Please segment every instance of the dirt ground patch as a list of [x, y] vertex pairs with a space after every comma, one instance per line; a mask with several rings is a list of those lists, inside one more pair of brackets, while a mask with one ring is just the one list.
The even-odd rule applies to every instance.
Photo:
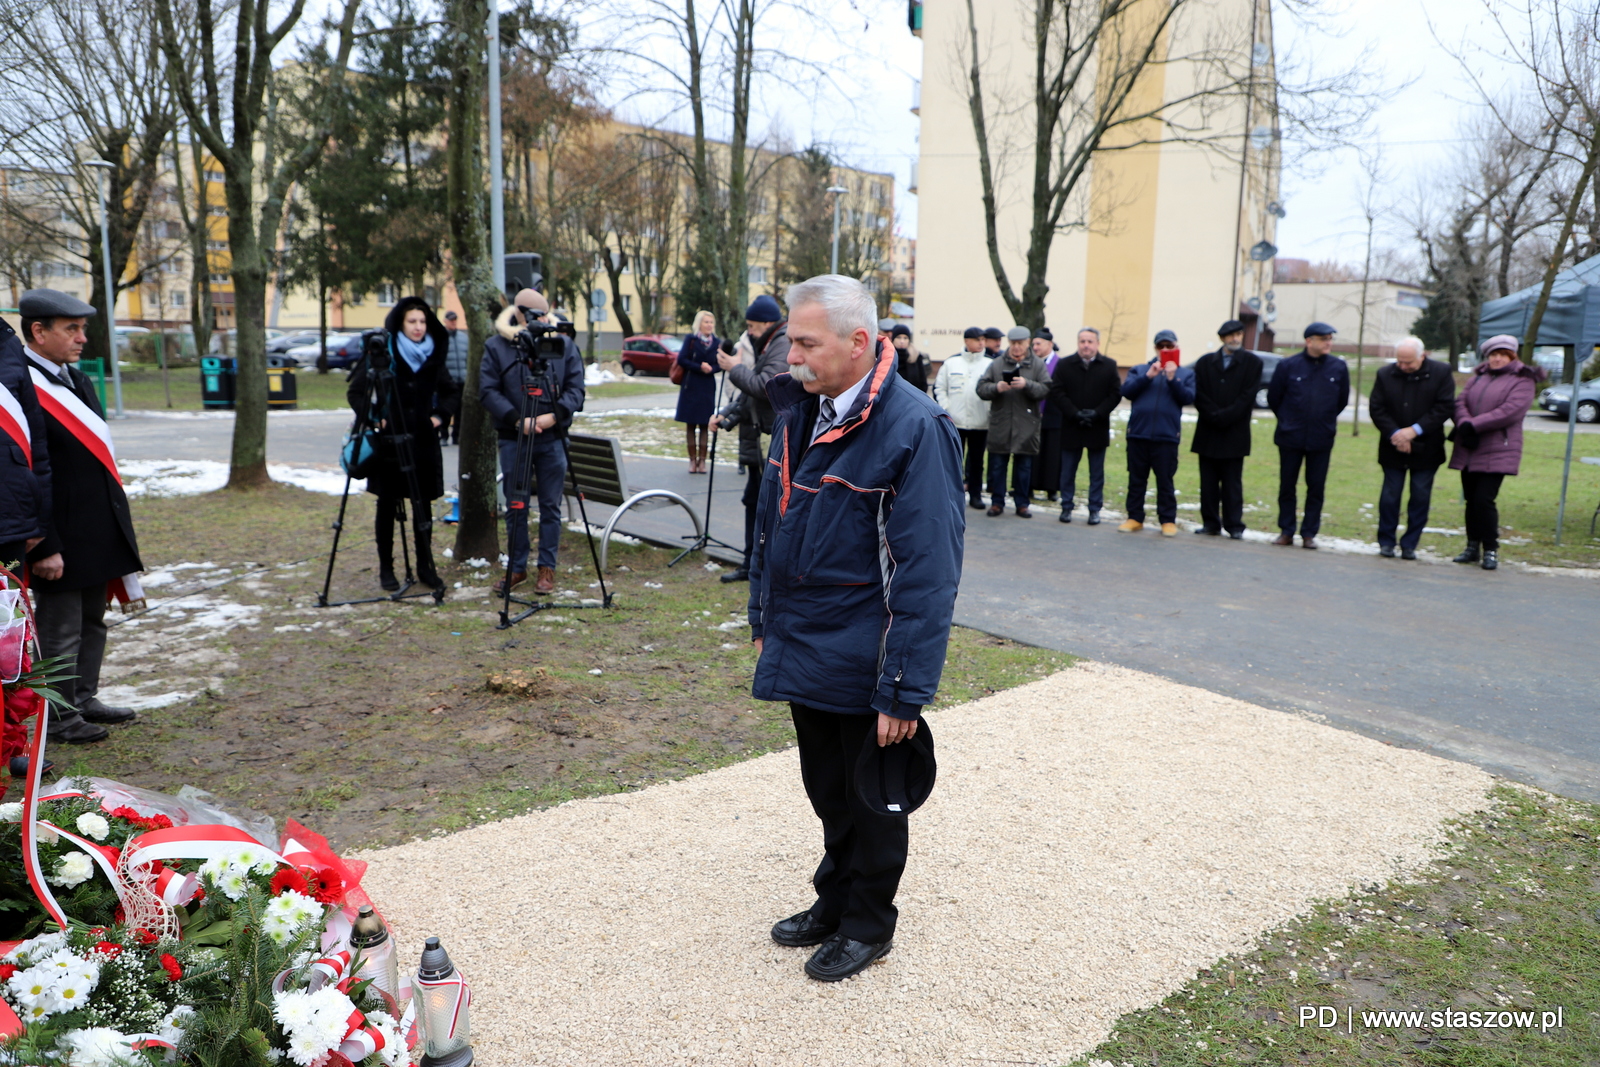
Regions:
[[[793, 743], [786, 707], [751, 700], [748, 686], [754, 659], [744, 621], [744, 585], [723, 585], [698, 557], [669, 570], [670, 553], [640, 545], [612, 545], [614, 610], [554, 610], [500, 632], [487, 589], [496, 574], [487, 566], [440, 560], [450, 595], [438, 608], [425, 600], [318, 609], [336, 499], [280, 485], [261, 495], [219, 494], [133, 501], [154, 611], [120, 620], [112, 631], [104, 682], [107, 698], [141, 706], [141, 719], [98, 746], [51, 750], [61, 773], [88, 773], [170, 792], [189, 782], [280, 819], [294, 815], [323, 832], [340, 848], [375, 846], [500, 818], [575, 797], [623, 790], [748, 758]], [[1037, 678], [1070, 662], [1071, 658], [960, 629], [953, 636], [941, 703], [958, 702]], [[354, 494], [332, 583], [332, 598], [377, 595], [369, 496]], [[572, 602], [599, 594], [582, 537], [567, 533], [557, 587]]]

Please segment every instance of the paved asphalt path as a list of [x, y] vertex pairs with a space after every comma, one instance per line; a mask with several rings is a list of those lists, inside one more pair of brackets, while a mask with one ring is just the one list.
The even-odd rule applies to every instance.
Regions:
[[[1496, 571], [1199, 537], [1117, 534], [1113, 525], [1059, 524], [1053, 510], [1039, 506], [1032, 521], [968, 510], [967, 555], [956, 621], [1021, 641], [1152, 672], [1263, 705], [1322, 716], [1332, 723], [1405, 746], [1420, 747], [1571, 796], [1600, 801], [1600, 674], [1595, 666], [1600, 630], [1600, 581], [1503, 569]], [[231, 420], [135, 418], [114, 424], [119, 457], [227, 460]], [[274, 416], [269, 429], [269, 457], [273, 463], [331, 466], [345, 425], [345, 415]], [[633, 488], [672, 488], [703, 508], [708, 478], [688, 475], [683, 461], [628, 457], [625, 472]], [[718, 467], [711, 531], [730, 544], [742, 545], [741, 478], [732, 467]], [[629, 513], [621, 529], [662, 543], [677, 543], [691, 528], [681, 509]], [[665, 406], [653, 396], [602, 401], [608, 408]], [[611, 509], [594, 505], [590, 521], [604, 521]], [[447, 474], [453, 475], [455, 448], [445, 449]]]

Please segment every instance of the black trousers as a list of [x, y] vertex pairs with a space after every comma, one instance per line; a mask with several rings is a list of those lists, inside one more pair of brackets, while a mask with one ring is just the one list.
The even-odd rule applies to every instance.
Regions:
[[1280, 445], [1279, 527], [1281, 531], [1293, 535], [1296, 527], [1297, 490], [1301, 467], [1305, 469], [1306, 495], [1303, 516], [1299, 524], [1299, 532], [1302, 537], [1313, 537], [1319, 532], [1325, 485], [1332, 449], [1320, 450], [1306, 450]]
[[1403, 549], [1415, 551], [1427, 523], [1436, 468], [1408, 470], [1403, 467], [1383, 467], [1383, 485], [1379, 496], [1377, 538], [1379, 546], [1395, 547], [1401, 500], [1408, 474], [1410, 475], [1410, 496], [1407, 511], [1407, 526], [1404, 535], [1399, 538], [1399, 544]]
[[1087, 450], [1089, 476], [1087, 502], [1087, 510], [1092, 514], [1097, 514], [1103, 509], [1105, 477], [1105, 448], [1086, 448], [1082, 446], [1064, 447], [1061, 452], [1059, 490], [1063, 513], [1074, 509], [1076, 476], [1083, 455]]
[[431, 548], [431, 516], [419, 511], [419, 507], [427, 507], [426, 503], [419, 504], [396, 497], [379, 495], [377, 501], [374, 531], [376, 548], [380, 567], [393, 570], [393, 547], [395, 526], [401, 504], [410, 504], [418, 576], [427, 576], [436, 573]]
[[[97, 696], [107, 636], [104, 618], [106, 607], [106, 587], [102, 585], [70, 590], [47, 590], [35, 585], [32, 590], [41, 657], [67, 656], [74, 665], [72, 672], [78, 677], [64, 680], [55, 687], [67, 703], [76, 710]], [[55, 728], [69, 725], [82, 718], [77, 710], [60, 714], [53, 707], [50, 712], [50, 727]]]
[[1144, 503], [1150, 474], [1155, 473], [1157, 488], [1157, 518], [1160, 523], [1175, 523], [1177, 507], [1174, 479], [1178, 465], [1178, 442], [1128, 438], [1127, 444], [1128, 489], [1126, 513], [1128, 518], [1142, 523], [1146, 516]]
[[1477, 542], [1485, 549], [1498, 550], [1498, 512], [1496, 504], [1497, 496], [1505, 475], [1475, 472], [1463, 470], [1461, 474], [1463, 496], [1466, 502], [1465, 515], [1466, 535], [1468, 540]]
[[818, 897], [810, 911], [819, 922], [836, 926], [847, 939], [880, 944], [893, 938], [898, 914], [894, 900], [908, 855], [908, 817], [874, 813], [856, 794], [854, 775], [857, 758], [870, 735], [875, 745], [877, 714], [840, 714], [791, 703], [791, 711], [796, 730], [803, 783], [814, 810], [823, 827], [824, 855], [812, 879]]
[[1200, 511], [1203, 527], [1214, 534], [1225, 529], [1229, 534], [1242, 532], [1245, 528], [1243, 520], [1243, 495], [1242, 482], [1243, 458], [1214, 458], [1198, 456], [1198, 467], [1200, 482]]
[[741, 501], [745, 509], [745, 524], [744, 569], [749, 570], [755, 538], [755, 531], [763, 469], [758, 465], [746, 465], [746, 485]]
[[984, 490], [984, 458], [987, 436], [987, 429], [958, 429], [965, 452], [964, 482], [969, 502], [981, 502]]
[[1046, 494], [1047, 499], [1055, 499], [1060, 487], [1061, 475], [1061, 446], [1062, 432], [1060, 428], [1041, 430], [1041, 447], [1034, 460], [1032, 471], [1032, 491]]

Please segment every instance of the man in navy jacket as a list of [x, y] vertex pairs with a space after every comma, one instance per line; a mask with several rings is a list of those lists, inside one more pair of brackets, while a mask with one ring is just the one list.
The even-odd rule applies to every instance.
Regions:
[[22, 568], [26, 552], [43, 539], [51, 510], [51, 470], [45, 422], [29, 372], [22, 342], [8, 322], [0, 319], [0, 388], [9, 393], [9, 401], [0, 397], [0, 406], [7, 407], [7, 415], [0, 416], [0, 565], [15, 563]]
[[1132, 401], [1127, 436], [1128, 488], [1126, 520], [1118, 527], [1120, 533], [1142, 531], [1145, 514], [1144, 501], [1150, 474], [1154, 472], [1157, 483], [1157, 515], [1163, 536], [1175, 536], [1177, 503], [1174, 482], [1178, 460], [1182, 407], [1195, 401], [1195, 380], [1192, 368], [1161, 361], [1164, 352], [1177, 356], [1177, 339], [1173, 331], [1163, 329], [1154, 338], [1157, 355], [1144, 367], [1129, 371], [1120, 393]]
[[789, 287], [789, 371], [767, 385], [777, 419], [760, 493], [756, 545], [751, 561], [749, 619], [759, 657], [752, 692], [759, 699], [790, 702], [805, 788], [823, 828], [825, 855], [814, 876], [816, 903], [772, 927], [773, 940], [792, 947], [820, 945], [805, 968], [817, 980], [836, 981], [856, 973], [889, 952], [898, 914], [893, 902], [907, 857], [907, 817], [877, 813], [856, 793], [855, 768], [865, 746], [898, 744], [916, 733], [922, 707], [933, 700], [941, 674], [961, 568], [964, 530], [963, 479], [959, 436], [947, 413], [896, 373], [896, 352], [874, 338], [875, 302], [860, 281], [828, 274]]
[[1327, 474], [1337, 430], [1337, 418], [1349, 401], [1349, 377], [1346, 362], [1330, 354], [1336, 329], [1324, 322], [1313, 322], [1304, 331], [1305, 345], [1301, 352], [1280, 362], [1268, 386], [1268, 402], [1278, 419], [1274, 439], [1280, 453], [1279, 524], [1281, 533], [1272, 544], [1292, 546], [1296, 527], [1297, 486], [1302, 463], [1305, 469], [1306, 495], [1304, 514], [1299, 526], [1302, 547], [1315, 550]]

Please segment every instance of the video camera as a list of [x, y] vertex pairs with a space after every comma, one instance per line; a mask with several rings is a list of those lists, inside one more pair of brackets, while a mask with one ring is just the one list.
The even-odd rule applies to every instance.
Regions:
[[382, 329], [369, 329], [361, 333], [361, 359], [366, 362], [370, 374], [386, 372], [390, 367], [389, 341], [387, 332]]
[[533, 320], [524, 312], [526, 326], [516, 335], [515, 340], [524, 361], [535, 374], [543, 374], [547, 368], [549, 360], [562, 358], [566, 351], [564, 337], [576, 340], [575, 326], [570, 322], [563, 321], [552, 324]]

